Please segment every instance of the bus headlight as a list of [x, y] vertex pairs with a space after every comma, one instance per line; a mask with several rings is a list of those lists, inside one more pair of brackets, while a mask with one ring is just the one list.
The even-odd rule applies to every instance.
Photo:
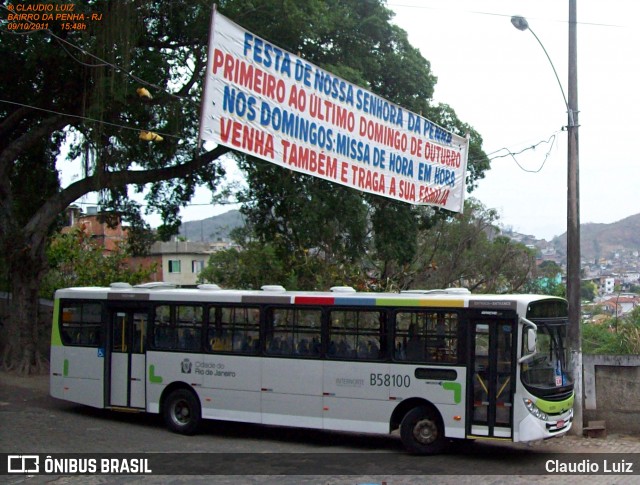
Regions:
[[529, 412], [537, 418], [542, 420], [544, 421], [548, 421], [548, 415], [540, 410], [539, 408], [535, 406], [534, 402], [531, 399], [525, 398], [523, 400]]

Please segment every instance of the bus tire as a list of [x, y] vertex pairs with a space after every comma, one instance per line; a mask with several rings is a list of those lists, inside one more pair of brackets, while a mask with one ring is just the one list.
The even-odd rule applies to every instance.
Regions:
[[166, 426], [172, 431], [178, 433], [188, 435], [194, 434], [199, 426], [201, 419], [201, 409], [199, 401], [196, 395], [191, 391], [187, 389], [176, 389], [167, 396], [163, 409], [163, 415]]
[[443, 450], [446, 443], [442, 422], [438, 414], [427, 407], [421, 406], [412, 409], [405, 415], [401, 423], [400, 432], [402, 442], [404, 446], [410, 453], [423, 455], [440, 453]]

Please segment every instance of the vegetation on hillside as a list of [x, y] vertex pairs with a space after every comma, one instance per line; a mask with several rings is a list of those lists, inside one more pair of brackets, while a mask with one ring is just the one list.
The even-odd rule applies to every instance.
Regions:
[[622, 355], [629, 354], [640, 355], [640, 307], [636, 307], [633, 311], [622, 317], [612, 317], [598, 324], [588, 323], [582, 325], [582, 332], [583, 352], [587, 354], [605, 354]]

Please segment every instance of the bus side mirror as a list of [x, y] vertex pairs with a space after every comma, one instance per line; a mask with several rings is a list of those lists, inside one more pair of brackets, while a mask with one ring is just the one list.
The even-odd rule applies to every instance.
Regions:
[[528, 328], [527, 333], [527, 351], [532, 354], [536, 352], [537, 344], [537, 334], [536, 330], [532, 328]]
[[[526, 350], [523, 348], [523, 354], [518, 362], [523, 363], [530, 361], [534, 356], [537, 352], [537, 327], [534, 323], [529, 321], [523, 318], [524, 328], [526, 328]], [[527, 354], [524, 354], [525, 350]]]

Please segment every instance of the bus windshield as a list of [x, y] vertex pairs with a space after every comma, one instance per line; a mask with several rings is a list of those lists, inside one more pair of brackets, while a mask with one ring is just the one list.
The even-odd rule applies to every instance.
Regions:
[[540, 395], [548, 395], [566, 391], [567, 386], [572, 386], [572, 381], [568, 367], [568, 352], [566, 343], [567, 333], [567, 323], [565, 319], [551, 321], [536, 321], [537, 329], [537, 337], [536, 352], [533, 358], [523, 363], [521, 375], [523, 383], [533, 391]]

